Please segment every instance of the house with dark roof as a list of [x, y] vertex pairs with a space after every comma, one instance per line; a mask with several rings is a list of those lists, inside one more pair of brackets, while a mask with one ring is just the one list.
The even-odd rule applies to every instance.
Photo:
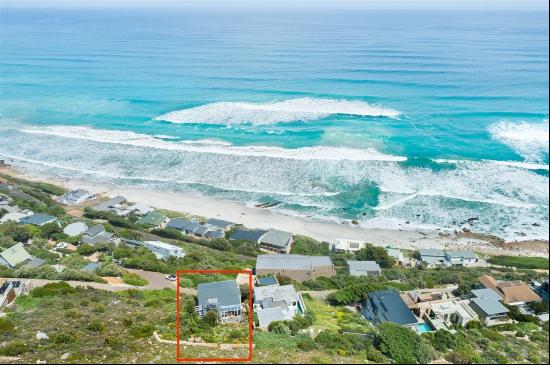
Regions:
[[329, 256], [310, 256], [291, 254], [281, 254], [275, 255], [269, 254], [257, 255], [256, 270], [255, 272], [257, 276], [270, 274], [288, 277], [299, 282], [316, 278], [321, 276], [330, 277], [336, 275], [334, 265]]
[[292, 233], [287, 232], [274, 229], [269, 229], [260, 239], [260, 247], [265, 251], [284, 254], [289, 254], [291, 246], [293, 237]]
[[113, 233], [105, 231], [104, 226], [100, 224], [98, 224], [89, 228], [82, 236], [82, 242], [84, 243], [93, 245], [101, 243], [107, 243], [114, 242], [116, 239]]
[[184, 234], [188, 234], [189, 235], [194, 234], [194, 232], [197, 228], [201, 226], [198, 222], [190, 220], [183, 218], [172, 218], [168, 223], [166, 228], [170, 228], [182, 231]]
[[235, 280], [227, 280], [227, 281], [204, 283], [198, 284], [197, 289], [198, 305], [196, 309], [197, 314], [202, 317], [209, 311], [212, 310], [216, 311], [219, 317], [220, 322], [241, 322], [242, 317], [241, 291]]
[[209, 230], [209, 226], [208, 228], [207, 226], [198, 224], [198, 225], [192, 232], [195, 236], [199, 237], [203, 237], [206, 238], [206, 234]]
[[224, 238], [225, 236], [225, 231], [221, 229], [215, 229], [209, 228], [209, 230], [203, 236], [209, 239], [215, 239]]
[[231, 227], [235, 225], [235, 223], [219, 219], [213, 218], [212, 218], [208, 220], [206, 224], [212, 227], [215, 227], [224, 231], [228, 231]]
[[26, 263], [25, 266], [35, 268], [43, 266], [45, 263], [46, 265], [46, 260], [33, 256], [31, 256], [31, 260]]
[[23, 218], [19, 221], [19, 223], [24, 224], [29, 224], [37, 226], [43, 226], [50, 223], [57, 221], [56, 217], [41, 213], [37, 213]]
[[549, 280], [546, 280], [537, 287], [536, 288], [536, 292], [547, 304], [549, 301]]
[[379, 264], [374, 261], [355, 261], [351, 260], [347, 261], [349, 273], [352, 276], [381, 276], [381, 269]]
[[257, 244], [259, 244], [262, 237], [267, 231], [265, 230], [257, 229], [253, 229], [242, 228], [238, 229], [233, 233], [229, 239], [232, 240], [240, 240], [249, 242]]
[[365, 318], [375, 324], [379, 324], [385, 322], [391, 322], [406, 326], [414, 326], [418, 321], [416, 317], [407, 306], [397, 291], [393, 290], [386, 290], [369, 293], [366, 300], [361, 305], [361, 312]]

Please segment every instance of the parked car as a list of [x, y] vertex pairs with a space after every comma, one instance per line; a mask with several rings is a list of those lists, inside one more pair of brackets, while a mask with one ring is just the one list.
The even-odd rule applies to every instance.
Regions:
[[165, 278], [170, 281], [176, 281], [177, 279], [178, 278], [174, 275], [166, 275]]

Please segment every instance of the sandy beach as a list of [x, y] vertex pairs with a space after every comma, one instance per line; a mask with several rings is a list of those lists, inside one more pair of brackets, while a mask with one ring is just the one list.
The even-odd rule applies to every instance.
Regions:
[[141, 202], [156, 208], [185, 213], [191, 215], [224, 219], [253, 228], [269, 229], [273, 228], [311, 237], [321, 241], [334, 242], [342, 239], [363, 241], [382, 246], [390, 246], [408, 249], [433, 248], [448, 249], [469, 249], [482, 254], [503, 255], [534, 256], [548, 257], [548, 241], [527, 241], [506, 243], [494, 237], [472, 233], [468, 234], [430, 230], [367, 229], [348, 222], [338, 223], [285, 215], [268, 209], [251, 207], [239, 202], [217, 199], [196, 195], [172, 192], [165, 192], [89, 181], [54, 178], [50, 176], [40, 175], [11, 167], [0, 167], [0, 172], [34, 181], [42, 181], [65, 187], [69, 189], [84, 188], [96, 194], [107, 196], [123, 195], [131, 202]]

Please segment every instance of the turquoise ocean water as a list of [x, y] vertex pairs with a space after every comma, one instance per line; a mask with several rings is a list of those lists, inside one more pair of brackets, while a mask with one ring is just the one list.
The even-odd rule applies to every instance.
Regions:
[[548, 238], [548, 61], [548, 14], [527, 12], [413, 11], [256, 12], [179, 10], [24, 10], [0, 10], [0, 157], [30, 170], [62, 176], [208, 195], [251, 203], [278, 202], [273, 209], [290, 214], [334, 220], [357, 219], [366, 227], [409, 228], [424, 227], [459, 228], [467, 218], [480, 218], [474, 229], [511, 239]]

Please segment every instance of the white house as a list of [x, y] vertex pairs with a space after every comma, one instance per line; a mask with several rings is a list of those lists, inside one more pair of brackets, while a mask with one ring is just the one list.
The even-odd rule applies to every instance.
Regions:
[[331, 243], [330, 245], [330, 249], [334, 252], [354, 252], [359, 250], [365, 247], [366, 243], [363, 241], [344, 239], [338, 239], [335, 243]]
[[445, 252], [445, 257], [448, 262], [453, 266], [473, 266], [478, 262], [478, 258], [476, 254], [471, 251], [459, 251], [449, 250]]
[[283, 286], [275, 285], [256, 287], [254, 290], [254, 309], [257, 314], [259, 323], [259, 328], [267, 328], [271, 322], [276, 321], [292, 320], [298, 314], [304, 314], [306, 310], [305, 305], [302, 298], [296, 291], [293, 285], [285, 285]]

